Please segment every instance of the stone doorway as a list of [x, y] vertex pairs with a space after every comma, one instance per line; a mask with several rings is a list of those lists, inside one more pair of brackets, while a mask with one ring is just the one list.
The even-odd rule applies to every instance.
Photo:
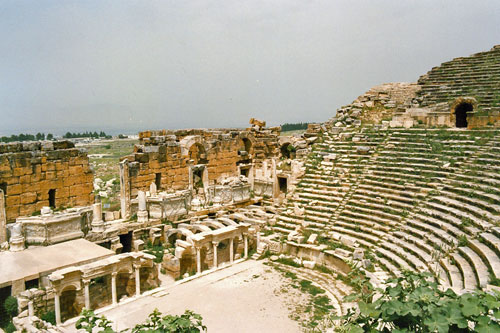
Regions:
[[131, 252], [132, 248], [132, 231], [126, 234], [119, 235], [120, 241], [123, 247], [122, 249], [122, 253]]
[[6, 311], [3, 306], [4, 303], [7, 298], [7, 297], [11, 296], [11, 286], [8, 286], [0, 288], [0, 327], [4, 327], [8, 322], [8, 316]]
[[73, 288], [67, 289], [62, 292], [60, 298], [61, 318], [62, 322], [72, 318], [78, 316], [81, 310], [77, 303], [77, 290]]
[[459, 104], [455, 109], [455, 117], [456, 127], [459, 128], [467, 128], [468, 124], [467, 113], [473, 111], [473, 107], [471, 103], [467, 103], [466, 102]]

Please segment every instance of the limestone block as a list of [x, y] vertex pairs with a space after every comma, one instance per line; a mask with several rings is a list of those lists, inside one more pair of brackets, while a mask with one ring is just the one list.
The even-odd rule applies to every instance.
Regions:
[[318, 234], [311, 234], [308, 239], [307, 242], [309, 244], [315, 244], [318, 236]]
[[139, 252], [137, 251], [142, 251], [144, 248], [144, 241], [140, 240], [134, 240], [133, 243], [133, 247], [134, 251]]
[[353, 259], [356, 260], [362, 260], [364, 257], [364, 251], [365, 250], [357, 248], [359, 249], [355, 249], [353, 253]]
[[302, 263], [305, 268], [314, 269], [314, 268], [316, 264], [316, 262], [314, 261], [308, 261], [304, 260], [303, 262], [302, 260]]

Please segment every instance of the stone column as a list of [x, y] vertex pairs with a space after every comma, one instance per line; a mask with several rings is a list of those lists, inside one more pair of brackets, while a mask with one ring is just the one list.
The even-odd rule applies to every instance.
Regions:
[[55, 309], [56, 325], [60, 325], [61, 323], [61, 319], [60, 302], [60, 298], [58, 293], [56, 290], [54, 299], [55, 305]]
[[126, 159], [119, 163], [120, 179], [120, 192], [121, 214], [121, 218], [128, 218], [130, 215], [130, 188], [129, 173], [128, 160]]
[[111, 280], [112, 298], [112, 304], [115, 305], [117, 304], [117, 297], [116, 282], [117, 272], [112, 272], [111, 275]]
[[28, 303], [28, 315], [29, 317], [33, 317], [34, 315], [34, 307], [33, 300], [29, 300]]
[[134, 265], [135, 273], [135, 279], [136, 295], [137, 297], [140, 296], [140, 265], [136, 265], [138, 264]]
[[23, 236], [22, 227], [22, 223], [18, 222], [17, 222], [12, 225], [12, 226], [10, 230], [11, 233], [9, 241], [10, 245], [10, 251], [15, 252], [24, 250], [25, 246], [25, 237]]
[[85, 307], [88, 310], [90, 310], [90, 296], [89, 285], [90, 281], [88, 280], [83, 280], [84, 288]]
[[230, 263], [233, 263], [234, 259], [234, 238], [230, 238]]
[[197, 246], [196, 249], [196, 254], [197, 270], [197, 274], [201, 274], [201, 247]]
[[272, 174], [273, 192], [273, 198], [277, 198], [279, 195], [279, 185], [276, 168], [276, 161], [273, 157], [272, 162]]
[[97, 203], [93, 204], [93, 219], [91, 224], [92, 228], [92, 231], [97, 233], [104, 232], [104, 222], [102, 219], [102, 204], [100, 203]]
[[214, 241], [212, 241], [213, 247], [213, 268], [216, 269], [218, 264], [217, 261], [218, 261], [217, 254], [217, 247], [219, 243], [220, 242]]
[[7, 231], [6, 227], [7, 223], [5, 209], [5, 198], [3, 190], [0, 189], [0, 245], [3, 243], [7, 242]]
[[138, 222], [147, 222], [148, 220], [148, 213], [147, 209], [146, 196], [145, 192], [139, 190], [138, 195], [138, 210], [137, 214]]
[[245, 233], [243, 236], [244, 240], [244, 258], [247, 258], [248, 256], [248, 237]]

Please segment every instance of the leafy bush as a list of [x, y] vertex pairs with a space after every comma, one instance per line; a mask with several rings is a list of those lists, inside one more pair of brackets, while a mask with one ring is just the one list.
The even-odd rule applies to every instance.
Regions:
[[[166, 315], [162, 317], [162, 313], [155, 309], [144, 323], [136, 325], [131, 331], [133, 333], [152, 332], [167, 333], [193, 333], [206, 332], [207, 328], [202, 323], [202, 317], [194, 312], [187, 310], [181, 316], [171, 315]], [[94, 332], [111, 333], [115, 333], [112, 329], [112, 322], [108, 320], [105, 316], [98, 317], [92, 310], [83, 309], [81, 313], [81, 318], [76, 322], [75, 327], [78, 329], [82, 329], [90, 333]]]
[[6, 298], [3, 305], [5, 310], [10, 317], [11, 318], [15, 317], [18, 313], [18, 305], [17, 298], [13, 297], [14, 296], [10, 296]]
[[50, 323], [54, 325], [56, 324], [55, 312], [53, 311], [48, 311], [41, 315], [40, 318], [41, 319], [46, 322]]
[[5, 332], [8, 333], [12, 333], [16, 331], [16, 329], [12, 322], [8, 322], [10, 323], [5, 327]]
[[361, 293], [348, 296], [347, 300], [358, 300], [359, 314], [350, 309], [347, 314], [341, 318], [341, 326], [336, 327], [337, 332], [439, 332], [500, 332], [500, 326], [498, 319], [500, 315], [500, 293], [495, 292], [487, 293], [480, 290], [458, 296], [450, 289], [442, 292], [429, 273], [419, 273], [404, 271], [401, 277], [389, 280], [385, 290], [375, 289], [380, 296], [373, 301], [375, 293], [367, 296]]
[[168, 315], [161, 317], [161, 313], [156, 308], [149, 316], [145, 323], [137, 325], [132, 329], [132, 333], [145, 332], [175, 333], [191, 333], [206, 332], [206, 327], [202, 323], [202, 318], [200, 315], [188, 310], [183, 314], [179, 316], [172, 315]]
[[[81, 313], [81, 319], [80, 317], [74, 326], [78, 329], [82, 329], [89, 333], [95, 332], [114, 333], [111, 326], [112, 322], [110, 321], [104, 316], [99, 317], [95, 315], [94, 311], [88, 310], [84, 308]], [[98, 328], [95, 331], [94, 328]]]

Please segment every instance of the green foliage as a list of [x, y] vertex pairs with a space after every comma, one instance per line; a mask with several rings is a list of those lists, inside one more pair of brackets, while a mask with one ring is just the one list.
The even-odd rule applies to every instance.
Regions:
[[46, 322], [50, 323], [54, 325], [56, 324], [55, 312], [53, 311], [48, 311], [41, 315], [40, 318], [41, 319]]
[[15, 317], [18, 313], [18, 305], [17, 298], [12, 296], [8, 296], [4, 302], [3, 306], [6, 312], [9, 316], [11, 318]]
[[5, 330], [6, 333], [12, 333], [16, 331], [16, 329], [12, 322], [9, 322], [7, 326], [6, 326], [4, 330]]
[[165, 249], [161, 243], [158, 245], [153, 245], [150, 240], [147, 240], [145, 247], [144, 252], [151, 254], [155, 256], [154, 262], [156, 263], [160, 263], [163, 261], [163, 257]]
[[[349, 309], [348, 314], [341, 318], [341, 325], [335, 331], [340, 332], [477, 332], [500, 332], [500, 325], [497, 321], [500, 317], [500, 293], [495, 292], [489, 293], [478, 291], [457, 295], [450, 289], [442, 292], [429, 273], [419, 273], [403, 271], [401, 277], [389, 280], [385, 290], [377, 289], [379, 296], [375, 301], [367, 301], [367, 296], [360, 293], [349, 296], [351, 300], [358, 300], [359, 313]], [[375, 290], [370, 295], [375, 296]]]
[[94, 311], [88, 310], [84, 308], [81, 313], [81, 316], [76, 323], [75, 326], [78, 330], [82, 329], [89, 333], [95, 332], [114, 333], [112, 329], [112, 322], [110, 321], [104, 316], [99, 317], [95, 315]]
[[74, 132], [76, 133], [68, 132], [62, 136], [64, 137], [62, 138], [111, 138], [111, 136], [102, 131], [99, 133], [95, 132], [97, 131], [91, 132], [85, 131], [87, 132], [80, 133]]
[[147, 332], [174, 333], [189, 333], [206, 332], [207, 328], [202, 323], [202, 317], [194, 312], [187, 310], [181, 316], [171, 315], [161, 316], [161, 312], [156, 309], [149, 316], [145, 323], [137, 325], [132, 329], [132, 333]]
[[283, 123], [285, 124], [281, 125], [281, 129], [283, 132], [297, 130], [307, 129], [308, 125], [308, 123]]
[[[206, 332], [207, 328], [202, 323], [202, 316], [187, 309], [181, 316], [173, 315], [166, 315], [162, 317], [162, 313], [155, 309], [144, 323], [136, 325], [131, 331], [133, 333], [151, 333], [155, 332], [164, 333], [193, 333]], [[97, 332], [108, 333], [115, 333], [112, 328], [112, 322], [104, 316], [99, 317], [91, 310], [83, 309], [80, 315], [81, 315], [80, 319], [76, 322], [75, 327], [79, 330], [84, 330], [89, 333]]]

